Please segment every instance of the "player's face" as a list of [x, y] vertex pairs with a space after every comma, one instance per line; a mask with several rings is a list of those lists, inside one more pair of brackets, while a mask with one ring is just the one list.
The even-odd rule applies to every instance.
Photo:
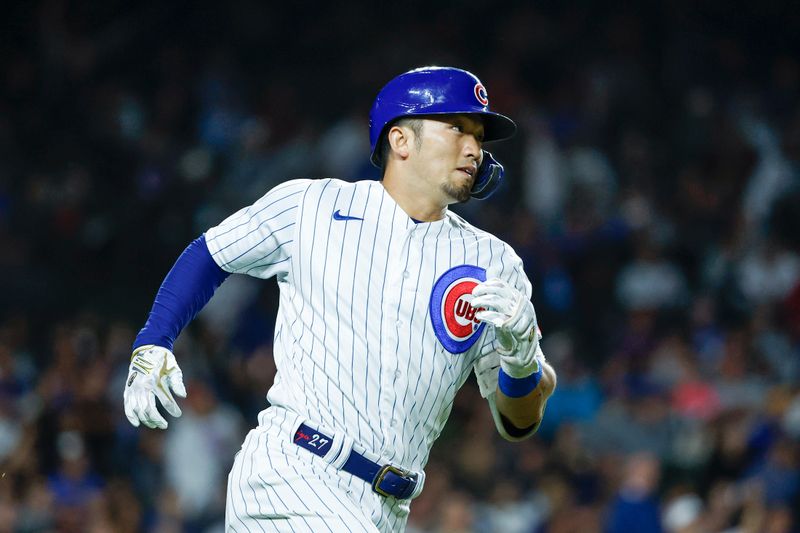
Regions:
[[444, 194], [447, 203], [462, 202], [469, 200], [472, 186], [475, 180], [482, 155], [482, 141], [484, 134], [484, 127], [480, 120], [468, 115], [443, 115], [425, 118], [421, 134], [422, 140], [417, 159], [419, 175], [425, 177], [439, 192]]

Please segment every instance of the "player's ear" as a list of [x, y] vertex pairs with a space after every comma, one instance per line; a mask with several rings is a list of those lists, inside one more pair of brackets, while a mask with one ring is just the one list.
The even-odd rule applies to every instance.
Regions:
[[396, 153], [403, 160], [409, 156], [411, 141], [410, 136], [412, 133], [409, 129], [398, 125], [393, 125], [387, 133], [387, 140], [391, 146], [391, 151]]

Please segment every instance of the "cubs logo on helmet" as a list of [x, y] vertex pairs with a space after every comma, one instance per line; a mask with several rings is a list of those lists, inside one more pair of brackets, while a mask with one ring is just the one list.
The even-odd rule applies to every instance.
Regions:
[[486, 273], [485, 269], [472, 265], [461, 265], [452, 268], [440, 276], [434, 285], [430, 301], [430, 315], [433, 328], [437, 338], [447, 351], [457, 354], [466, 352], [478, 339], [485, 325], [475, 317], [477, 310], [471, 305], [473, 288], [479, 283], [486, 280]]
[[477, 83], [474, 88], [474, 93], [476, 98], [482, 106], [488, 106], [489, 101], [488, 100], [488, 95], [486, 90], [482, 83]]

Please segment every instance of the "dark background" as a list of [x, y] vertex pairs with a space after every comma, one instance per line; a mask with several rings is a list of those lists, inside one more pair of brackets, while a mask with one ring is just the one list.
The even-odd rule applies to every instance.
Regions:
[[515, 246], [531, 279], [546, 352], [560, 376], [540, 434], [520, 445], [501, 442], [472, 381], [458, 395], [451, 420], [432, 452], [425, 494], [413, 503], [409, 531], [589, 532], [594, 531], [798, 531], [800, 500], [800, 255], [800, 10], [794, 2], [649, 2], [625, 8], [610, 2], [386, 2], [354, 3], [170, 2], [150, 4], [53, 1], [8, 4], [0, 25], [0, 473], [0, 531], [216, 531], [221, 527], [226, 472], [272, 381], [271, 339], [277, 294], [274, 283], [231, 278], [175, 346], [189, 382], [183, 415], [165, 432], [131, 428], [122, 414], [122, 388], [132, 343], [162, 278], [186, 244], [223, 218], [293, 176], [376, 179], [368, 160], [368, 108], [380, 87], [400, 72], [427, 64], [459, 66], [475, 72], [487, 87], [493, 108], [516, 119], [521, 131], [512, 141], [488, 147], [507, 167], [507, 181], [492, 199], [456, 207], [460, 214]]

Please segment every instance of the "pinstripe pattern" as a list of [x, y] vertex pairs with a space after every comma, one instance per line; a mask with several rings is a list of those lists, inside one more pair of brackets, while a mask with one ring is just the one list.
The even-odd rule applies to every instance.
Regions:
[[[424, 467], [431, 447], [449, 416], [456, 393], [482, 355], [493, 351], [492, 328], [484, 328], [483, 338], [462, 354], [447, 353], [432, 328], [429, 308], [432, 289], [438, 278], [453, 267], [466, 264], [485, 268], [487, 277], [503, 277], [530, 297], [531, 289], [519, 258], [507, 244], [475, 228], [450, 211], [442, 221], [415, 224], [378, 182], [347, 182], [327, 179], [287, 181], [207, 232], [206, 240], [213, 258], [224, 270], [265, 278], [276, 276], [281, 289], [274, 349], [278, 375], [267, 396], [272, 407], [260, 413], [258, 427], [247, 438], [230, 474], [227, 527], [241, 531], [276, 531], [291, 523], [303, 530], [327, 531], [324, 520], [344, 520], [352, 531], [362, 530], [366, 516], [383, 532], [404, 529], [410, 503], [377, 497], [363, 481], [338, 471], [319, 458], [291, 444], [292, 421], [301, 420], [348, 437], [382, 460], [420, 473]], [[291, 518], [262, 523], [241, 517], [289, 515]], [[364, 220], [334, 220], [331, 215], [336, 211]]]

